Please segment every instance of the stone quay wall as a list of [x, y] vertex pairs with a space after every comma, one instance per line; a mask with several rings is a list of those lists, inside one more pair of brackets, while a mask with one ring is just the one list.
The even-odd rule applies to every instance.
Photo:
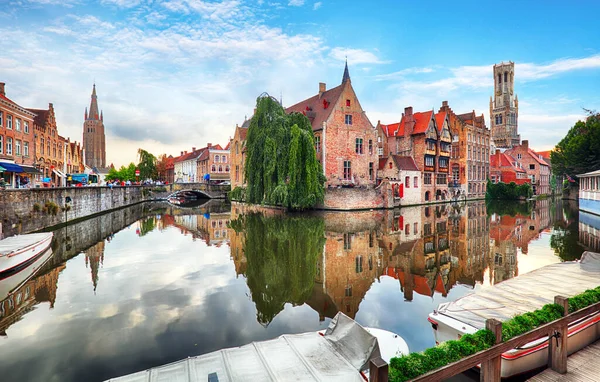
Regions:
[[394, 208], [394, 200], [391, 188], [388, 182], [384, 180], [379, 186], [374, 188], [370, 186], [365, 188], [360, 187], [350, 188], [344, 188], [328, 187], [325, 193], [324, 204], [319, 208], [327, 210], [347, 210], [378, 209]]
[[[72, 188], [45, 188], [6, 190], [0, 191], [0, 235], [4, 237], [31, 232], [52, 226], [121, 208], [152, 198], [152, 192], [142, 187], [116, 187], [112, 189], [108, 187], [88, 187]], [[72, 201], [66, 206], [65, 201], [68, 195]]]

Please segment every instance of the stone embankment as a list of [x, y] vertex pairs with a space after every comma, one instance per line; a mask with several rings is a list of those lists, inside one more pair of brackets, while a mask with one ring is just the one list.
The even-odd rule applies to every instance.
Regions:
[[[119, 187], [43, 188], [4, 190], [0, 191], [0, 238], [34, 231], [86, 218], [146, 201], [159, 200], [166, 198], [174, 192], [184, 190], [197, 191], [200, 197], [223, 199], [229, 190], [229, 186], [198, 184], [176, 184], [165, 186], [135, 186]], [[71, 202], [66, 203], [69, 197]]]

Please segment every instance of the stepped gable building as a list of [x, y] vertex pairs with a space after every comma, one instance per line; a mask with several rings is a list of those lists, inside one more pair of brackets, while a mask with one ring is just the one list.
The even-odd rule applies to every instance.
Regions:
[[494, 84], [494, 96], [490, 98], [490, 108], [491, 134], [496, 148], [507, 149], [519, 145], [521, 141], [518, 132], [518, 98], [514, 91], [514, 63], [509, 61], [507, 64], [503, 62], [493, 66]]
[[407, 107], [399, 123], [389, 125], [377, 124], [377, 131], [382, 142], [384, 155], [396, 155], [413, 157], [421, 174], [421, 200], [425, 202], [436, 200], [445, 200], [449, 198], [448, 187], [448, 178], [452, 141], [452, 137], [449, 127], [448, 113], [442, 112], [436, 114], [432, 111], [413, 113], [413, 107]]
[[83, 143], [85, 159], [85, 165], [86, 165], [92, 168], [101, 169], [106, 167], [106, 155], [105, 132], [103, 121], [103, 113], [99, 111], [95, 85], [94, 83], [91, 98], [90, 108], [85, 110], [83, 129]]
[[474, 111], [456, 115], [449, 106], [447, 101], [443, 101], [439, 112], [448, 112], [450, 130], [452, 134], [451, 164], [449, 182], [450, 193], [455, 196], [458, 192], [469, 198], [485, 198], [486, 184], [490, 171], [489, 161], [490, 153], [490, 130], [486, 127], [484, 115], [477, 116]]
[[520, 167], [526, 171], [528, 177], [531, 181], [534, 195], [550, 194], [550, 166], [541, 155], [530, 149], [528, 140], [523, 140], [522, 144], [518, 145], [507, 151], [505, 153], [513, 157], [518, 162]]
[[318, 94], [287, 108], [286, 113], [297, 112], [305, 114], [310, 120], [313, 130], [317, 157], [323, 168], [323, 172], [327, 179], [326, 186], [348, 185], [352, 184], [356, 186], [375, 184], [378, 161], [376, 141], [377, 137], [376, 131], [363, 110], [352, 86], [347, 63], [346, 63], [342, 79], [342, 84], [327, 91], [325, 83], [319, 83]]
[[44, 178], [50, 178], [53, 185], [62, 186], [66, 185], [66, 180], [64, 160], [65, 139], [58, 134], [58, 129], [53, 104], [49, 103], [47, 110], [43, 109], [27, 109], [37, 115], [34, 120], [35, 140], [35, 154], [37, 163]]

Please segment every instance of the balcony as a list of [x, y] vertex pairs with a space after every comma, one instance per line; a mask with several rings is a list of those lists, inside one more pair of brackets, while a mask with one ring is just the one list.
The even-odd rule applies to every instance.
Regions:
[[437, 156], [436, 155], [437, 153], [435, 147], [434, 149], [426, 148], [425, 151], [425, 155]]

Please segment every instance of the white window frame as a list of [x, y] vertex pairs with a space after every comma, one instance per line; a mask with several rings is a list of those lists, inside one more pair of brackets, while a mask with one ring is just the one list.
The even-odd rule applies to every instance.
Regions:
[[29, 123], [28, 121], [24, 121], [24, 133], [28, 134], [29, 132]]
[[19, 118], [15, 118], [15, 131], [16, 131], [20, 132], [21, 130], [21, 120]]
[[3, 127], [3, 113], [4, 112], [0, 111], [0, 127]]
[[13, 124], [12, 115], [8, 114], [7, 113], [7, 117], [6, 128], [12, 130], [13, 128]]
[[25, 141], [23, 143], [23, 156], [28, 157], [29, 157], [29, 142]]
[[354, 124], [352, 122], [352, 115], [350, 114], [345, 114], [345, 123], [346, 125], [350, 125]]
[[15, 140], [15, 155], [17, 156], [21, 156], [21, 141], [19, 140]]
[[11, 137], [7, 137], [6, 148], [6, 154], [8, 155], [12, 155], [13, 151], [13, 141]]
[[0, 153], [1, 155], [4, 151], [4, 142], [3, 137], [4, 136], [0, 135]]

